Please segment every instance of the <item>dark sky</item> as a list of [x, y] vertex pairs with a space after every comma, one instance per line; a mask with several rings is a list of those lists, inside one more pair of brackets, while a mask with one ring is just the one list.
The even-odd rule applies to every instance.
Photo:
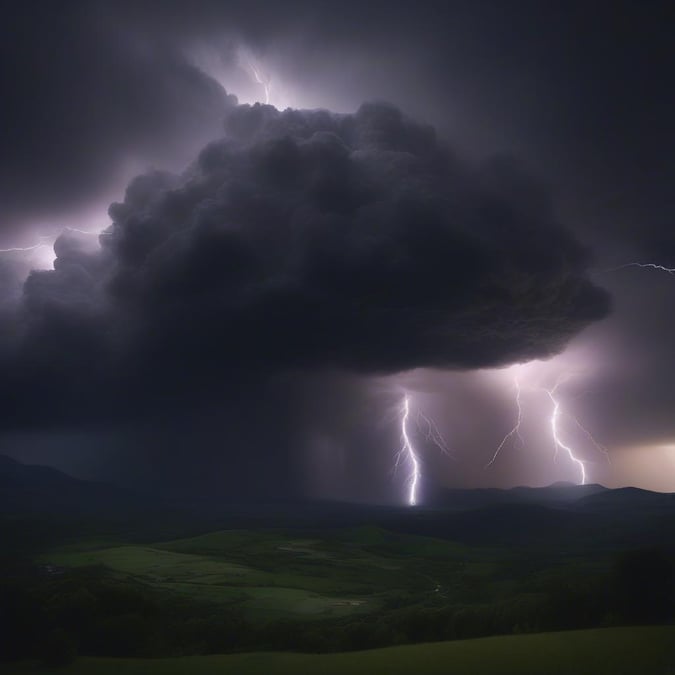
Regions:
[[[0, 266], [0, 452], [91, 476], [154, 489], [257, 499], [301, 494], [372, 501], [404, 501], [411, 464], [392, 469], [400, 443], [402, 401], [410, 397], [409, 428], [428, 492], [433, 486], [536, 485], [581, 478], [581, 461], [588, 481], [675, 491], [674, 274], [652, 268], [618, 267], [633, 262], [675, 266], [672, 183], [675, 178], [675, 95], [669, 84], [675, 63], [668, 3], [646, 2], [268, 2], [4, 2], [0, 3], [0, 249]], [[516, 420], [519, 399], [523, 422], [488, 468], [484, 468]], [[453, 455], [439, 451], [428, 418]]]

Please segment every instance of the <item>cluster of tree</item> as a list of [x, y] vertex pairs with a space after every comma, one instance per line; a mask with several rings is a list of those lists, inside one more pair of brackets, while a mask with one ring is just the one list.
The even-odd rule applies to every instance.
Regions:
[[593, 627], [606, 625], [667, 623], [675, 620], [675, 572], [671, 558], [657, 551], [635, 551], [619, 556], [610, 574], [594, 578], [569, 576], [558, 579], [533, 592], [485, 604], [452, 604], [441, 597], [433, 603], [385, 607], [381, 612], [346, 618], [303, 622], [287, 620], [263, 624], [248, 622], [237, 609], [196, 603], [157, 593], [142, 585], [113, 579], [101, 568], [93, 568], [51, 577], [34, 569], [33, 574], [11, 575], [6, 566], [0, 588], [0, 660], [39, 658], [50, 665], [59, 666], [73, 660], [78, 653], [97, 656], [155, 657], [256, 650], [346, 651], [406, 643], [470, 638], [490, 635]]
[[43, 576], [4, 579], [0, 584], [0, 660], [13, 660], [37, 657], [54, 665], [72, 660], [78, 653], [97, 656], [146, 657], [234, 651], [241, 644], [251, 644], [245, 639], [251, 632], [240, 612], [210, 605], [201, 605], [156, 592], [141, 585], [112, 578], [102, 569], [91, 568], [47, 579]]

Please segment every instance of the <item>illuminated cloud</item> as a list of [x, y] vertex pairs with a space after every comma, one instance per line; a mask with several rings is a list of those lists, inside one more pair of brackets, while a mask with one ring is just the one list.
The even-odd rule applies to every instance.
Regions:
[[419, 125], [388, 104], [366, 104], [354, 115], [276, 109], [263, 105], [233, 107], [225, 122], [226, 137], [207, 145], [183, 175], [154, 171], [138, 177], [128, 185], [124, 202], [110, 206], [111, 226], [102, 234], [100, 250], [89, 250], [75, 232], [65, 232], [55, 243], [54, 271], [36, 271], [26, 280], [18, 341], [6, 354], [6, 392], [25, 410], [24, 397], [35, 397], [31, 379], [65, 367], [82, 369], [78, 384], [73, 388], [64, 371], [53, 410], [95, 389], [125, 400], [128, 387], [142, 393], [142, 405], [151, 405], [155, 388], [190, 403], [229, 382], [285, 369], [339, 368], [366, 373], [396, 372], [422, 366], [469, 370], [556, 354], [586, 324], [607, 315], [609, 296], [586, 278], [587, 254], [552, 217], [544, 194], [511, 162], [498, 159], [476, 167], [461, 163], [428, 126]]

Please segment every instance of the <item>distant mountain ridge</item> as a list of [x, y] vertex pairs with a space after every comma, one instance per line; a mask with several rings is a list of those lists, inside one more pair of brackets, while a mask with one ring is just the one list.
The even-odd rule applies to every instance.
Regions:
[[428, 501], [417, 507], [373, 505], [315, 500], [299, 500], [282, 504], [244, 503], [200, 497], [173, 499], [137, 494], [112, 485], [80, 480], [50, 467], [26, 465], [0, 455], [0, 535], [20, 538], [26, 535], [24, 522], [42, 522], [42, 536], [49, 538], [58, 527], [70, 532], [116, 532], [153, 533], [150, 540], [173, 539], [221, 529], [303, 528], [310, 532], [329, 528], [373, 526], [394, 532], [446, 539], [471, 545], [500, 546], [566, 546], [569, 551], [583, 552], [595, 548], [618, 547], [624, 549], [655, 545], [671, 547], [675, 555], [675, 495], [650, 492], [636, 488], [611, 489], [598, 485], [580, 486], [560, 483], [538, 488], [435, 490]]
[[140, 501], [140, 496], [107, 483], [77, 479], [52, 467], [24, 464], [5, 455], [0, 455], [0, 513], [76, 513], [84, 511], [102, 511], [136, 506]]
[[624, 487], [610, 490], [606, 492], [595, 493], [584, 497], [579, 502], [584, 508], [603, 509], [629, 508], [636, 509], [650, 509], [661, 510], [665, 508], [675, 508], [675, 493], [665, 493], [655, 492], [635, 487]]
[[[199, 499], [172, 500], [143, 495], [106, 483], [78, 479], [52, 467], [24, 464], [5, 455], [0, 455], [0, 512], [66, 512], [120, 510], [125, 511], [152, 506], [160, 509], [167, 506], [187, 509], [196, 512], [209, 509], [223, 513], [237, 510], [237, 505], [228, 506], [211, 499], [202, 504]], [[675, 510], [675, 493], [656, 493], [633, 487], [611, 489], [597, 484], [581, 485], [560, 482], [544, 487], [519, 486], [514, 488], [434, 489], [424, 503], [413, 511], [486, 512], [501, 509], [514, 513], [513, 509], [522, 506], [543, 507], [568, 511], [607, 511], [646, 512]], [[379, 510], [391, 507], [364, 507], [336, 502], [333, 507], [344, 513], [359, 509], [368, 510], [374, 518]], [[307, 508], [308, 501], [298, 500], [297, 508]], [[315, 502], [323, 508], [329, 507], [327, 502]]]
[[16, 486], [22, 484], [35, 486], [41, 484], [46, 486], [54, 483], [69, 484], [80, 482], [75, 478], [54, 468], [41, 465], [30, 465], [22, 463], [5, 455], [0, 455], [0, 487], [11, 486]]
[[518, 504], [567, 505], [595, 495], [614, 492], [614, 491], [599, 484], [578, 485], [561, 481], [548, 486], [540, 487], [519, 486], [507, 489], [493, 488], [458, 489], [448, 489], [436, 488], [428, 501], [429, 506], [448, 508], [454, 510], [464, 510], [504, 504]]

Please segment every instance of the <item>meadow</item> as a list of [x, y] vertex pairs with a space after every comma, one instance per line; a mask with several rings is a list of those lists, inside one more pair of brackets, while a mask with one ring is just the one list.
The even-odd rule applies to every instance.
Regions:
[[[316, 655], [291, 653], [264, 653], [189, 657], [169, 659], [99, 659], [83, 658], [59, 672], [69, 675], [186, 675], [194, 673], [201, 675], [296, 675], [300, 673], [310, 675], [410, 675], [481, 675], [604, 675], [634, 675], [642, 673], [669, 675], [675, 672], [675, 627], [616, 628], [488, 638], [397, 647], [349, 653]], [[32, 663], [22, 663], [7, 667], [6, 675], [46, 675], [55, 671]]]
[[[0, 556], [0, 657], [7, 672], [41, 672], [45, 665], [60, 666], [73, 673], [321, 673], [534, 672], [546, 658], [546, 673], [669, 672], [674, 617], [673, 552], [651, 542], [671, 542], [670, 529], [655, 522], [650, 512], [639, 522], [633, 509], [601, 518], [608, 526], [586, 519], [596, 536], [589, 547], [591, 529], [577, 529], [577, 511], [545, 510], [536, 505], [462, 512], [325, 507], [317, 512], [300, 509], [234, 512], [207, 521], [204, 517], [152, 511], [139, 518], [75, 520], [71, 515], [51, 518], [19, 515], [0, 518], [0, 529], [6, 545]], [[511, 536], [534, 522], [528, 539]]]
[[[101, 567], [119, 580], [138, 583], [162, 593], [241, 610], [244, 617], [252, 621], [268, 621], [272, 619], [323, 619], [366, 614], [389, 608], [417, 605], [435, 607], [453, 603], [478, 603], [508, 596], [524, 576], [514, 553], [466, 546], [445, 540], [391, 532], [377, 527], [356, 527], [319, 532], [271, 530], [225, 530], [195, 537], [140, 545], [84, 541], [53, 549], [39, 557], [38, 561], [71, 570]], [[529, 584], [533, 582], [531, 561], [527, 566]]]

